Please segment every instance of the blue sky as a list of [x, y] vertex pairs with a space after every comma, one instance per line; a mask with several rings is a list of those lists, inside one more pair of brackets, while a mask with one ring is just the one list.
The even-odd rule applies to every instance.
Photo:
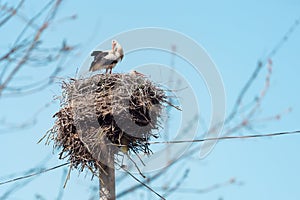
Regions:
[[[264, 59], [299, 16], [300, 4], [297, 0], [278, 1], [264, 0], [259, 2], [249, 1], [160, 1], [156, 0], [147, 2], [135, 1], [94, 1], [88, 2], [65, 1], [59, 12], [58, 19], [75, 14], [79, 17], [74, 21], [57, 23], [45, 36], [45, 42], [50, 45], [60, 43], [64, 38], [71, 44], [78, 44], [76, 52], [65, 64], [61, 77], [74, 77], [76, 71], [95, 47], [103, 41], [121, 32], [144, 27], [156, 27], [172, 29], [191, 37], [205, 49], [216, 65], [222, 77], [226, 93], [227, 113], [231, 110], [238, 92], [254, 69], [259, 59]], [[300, 160], [298, 156], [300, 136], [295, 135], [274, 138], [225, 141], [219, 142], [210, 155], [201, 161], [196, 157], [182, 162], [159, 180], [152, 187], [166, 184], [175, 176], [180, 177], [186, 169], [191, 169], [188, 178], [183, 182], [182, 188], [205, 188], [217, 183], [221, 183], [233, 177], [245, 184], [241, 186], [228, 186], [203, 194], [174, 192], [168, 199], [199, 199], [216, 200], [221, 198], [233, 200], [244, 199], [299, 199], [300, 193], [298, 189]], [[299, 56], [300, 48], [300, 27], [298, 27], [276, 55], [272, 58], [273, 66], [270, 89], [262, 104], [262, 108], [256, 118], [260, 119], [277, 114], [290, 107], [294, 110], [279, 121], [259, 121], [254, 128], [254, 132], [245, 130], [241, 134], [264, 133], [299, 129], [300, 103], [298, 77], [300, 66]], [[62, 163], [55, 154], [49, 157], [52, 151], [51, 147], [35, 144], [53, 124], [52, 116], [58, 109], [58, 102], [39, 113], [36, 126], [11, 133], [1, 134], [1, 156], [4, 162], [1, 162], [1, 177], [16, 172], [21, 172], [34, 166], [47, 157], [47, 167]], [[42, 92], [20, 98], [4, 97], [0, 99], [1, 116], [12, 122], [16, 117], [30, 120], [33, 113], [52, 100], [53, 95], [60, 95], [60, 84], [55, 84]], [[55, 199], [63, 170], [56, 170], [40, 176], [21, 190], [13, 194], [10, 199], [34, 199], [36, 193], [42, 194], [47, 199]], [[135, 64], [154, 62], [169, 65], [171, 55], [165, 52], [143, 51], [131, 55], [115, 68], [115, 72], [127, 72]], [[88, 199], [90, 185], [98, 186], [96, 181], [90, 181], [90, 176], [85, 177], [74, 171], [64, 193], [64, 199]], [[262, 88], [267, 70], [265, 67], [245, 99], [252, 99]], [[22, 11], [26, 14], [38, 11], [42, 3], [28, 1]], [[13, 28], [0, 33], [8, 41], [18, 29], [17, 24], [8, 24]], [[130, 199], [137, 197], [155, 199], [154, 195], [139, 191], [123, 198]], [[209, 98], [206, 90], [200, 106], [209, 116]], [[127, 182], [118, 184], [117, 192], [136, 182], [128, 177]], [[175, 67], [188, 66], [179, 58], [175, 58]], [[184, 74], [193, 82], [193, 73], [188, 71]], [[12, 185], [0, 186], [0, 194], [11, 186]], [[25, 72], [19, 76], [33, 76]], [[36, 76], [46, 71], [37, 71]], [[9, 42], [0, 45], [5, 47]], [[205, 84], [200, 87], [205, 89]]]

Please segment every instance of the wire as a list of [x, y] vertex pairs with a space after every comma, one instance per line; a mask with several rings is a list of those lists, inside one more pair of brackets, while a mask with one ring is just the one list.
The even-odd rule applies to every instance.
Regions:
[[284, 132], [280, 132], [268, 134], [258, 134], [254, 135], [238, 136], [229, 136], [210, 138], [201, 139], [191, 140], [187, 140], [169, 141], [163, 141], [151, 142], [147, 142], [147, 144], [162, 144], [179, 143], [195, 143], [207, 141], [223, 140], [240, 139], [256, 138], [267, 137], [280, 136], [284, 135], [288, 135], [299, 134], [300, 132], [300, 130], [296, 130], [298, 131]]
[[68, 162], [51, 168], [45, 169], [35, 173], [31, 174], [16, 178], [5, 181], [4, 182], [0, 182], [0, 186], [6, 184], [17, 181], [28, 178], [44, 173], [58, 168], [65, 166], [71, 163]]
[[131, 173], [126, 169], [124, 167], [120, 166], [122, 169], [134, 179], [140, 183], [142, 185], [148, 189], [155, 194], [161, 198], [161, 199], [166, 200], [163, 196], [158, 193], [153, 189], [149, 186], [143, 182], [141, 181], [137, 178]]

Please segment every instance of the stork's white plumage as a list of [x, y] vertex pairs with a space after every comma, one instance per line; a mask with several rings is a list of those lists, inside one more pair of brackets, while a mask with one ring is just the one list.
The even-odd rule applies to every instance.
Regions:
[[92, 56], [94, 56], [94, 59], [92, 63], [91, 64], [89, 71], [94, 71], [104, 69], [106, 69], [106, 74], [110, 69], [110, 75], [112, 72], [112, 68], [114, 68], [118, 62], [119, 62], [123, 59], [124, 55], [123, 49], [121, 45], [115, 40], [113, 40], [112, 43], [112, 48], [111, 50], [101, 51], [93, 51], [91, 55]]

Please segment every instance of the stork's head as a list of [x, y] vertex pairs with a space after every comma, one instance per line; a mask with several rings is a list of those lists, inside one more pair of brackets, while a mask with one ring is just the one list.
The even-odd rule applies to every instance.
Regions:
[[113, 51], [118, 53], [120, 55], [121, 59], [123, 58], [124, 54], [122, 46], [115, 40], [112, 40], [112, 49]]
[[114, 52], [116, 45], [117, 47], [118, 42], [116, 40], [112, 40], [112, 49]]

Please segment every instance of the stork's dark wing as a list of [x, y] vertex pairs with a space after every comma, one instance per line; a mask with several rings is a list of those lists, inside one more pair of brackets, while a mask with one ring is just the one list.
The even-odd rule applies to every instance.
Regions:
[[115, 54], [111, 53], [108, 51], [95, 51], [93, 52], [92, 52], [91, 56], [95, 56], [94, 57], [93, 63], [92, 61], [90, 68], [90, 71], [93, 71], [98, 69], [105, 68], [113, 64], [116, 64], [118, 62], [117, 58]]
[[92, 63], [91, 62], [90, 70], [96, 63], [101, 62], [101, 59], [102, 61], [104, 57], [108, 55], [108, 52], [106, 51], [93, 51], [91, 54], [91, 56], [94, 56], [94, 59]]
[[121, 56], [120, 54], [120, 59], [122, 62], [123, 57], [124, 57], [123, 53]]
[[106, 56], [108, 53], [107, 51], [93, 51], [91, 54], [91, 56], [98, 56], [98, 55], [102, 57]]
[[100, 65], [107, 66], [113, 64], [117, 64], [118, 60], [114, 59], [110, 59], [102, 58], [100, 63], [102, 64]]

